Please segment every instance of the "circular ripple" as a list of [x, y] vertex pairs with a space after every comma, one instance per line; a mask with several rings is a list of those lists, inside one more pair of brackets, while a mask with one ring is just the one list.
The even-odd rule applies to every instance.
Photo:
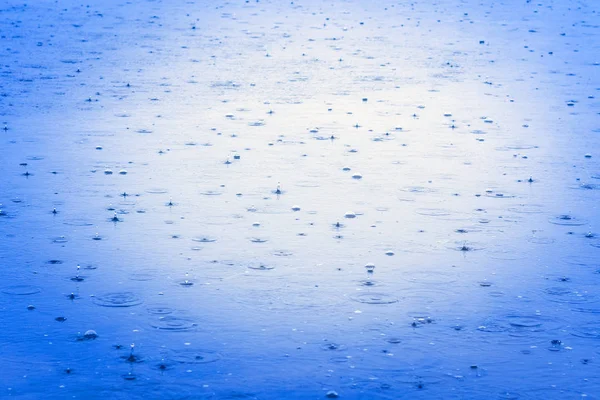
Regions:
[[163, 194], [168, 193], [168, 190], [163, 188], [152, 188], [146, 190], [146, 193], [153, 194]]
[[276, 251], [272, 253], [275, 256], [284, 257], [288, 257], [293, 255], [294, 254], [290, 251], [284, 250], [276, 250]]
[[510, 326], [505, 322], [491, 317], [487, 317], [489, 318], [484, 319], [481, 324], [477, 328], [477, 330], [482, 332], [495, 333], [505, 332], [509, 330]]
[[265, 238], [253, 237], [249, 240], [253, 243], [264, 243], [268, 242], [268, 239]]
[[233, 219], [237, 218], [235, 217], [237, 216], [205, 216], [202, 222], [208, 225], [230, 225], [234, 223]]
[[544, 211], [544, 206], [540, 205], [532, 204], [519, 204], [519, 205], [512, 207], [508, 208], [508, 211], [519, 213], [528, 214], [536, 214], [543, 213]]
[[571, 265], [582, 267], [586, 267], [595, 266], [600, 264], [599, 258], [597, 257], [581, 255], [574, 255], [568, 256], [563, 258], [564, 262]]
[[573, 311], [590, 314], [600, 314], [600, 306], [595, 306], [593, 307], [578, 307], [572, 308]]
[[591, 323], [585, 324], [579, 326], [572, 329], [571, 334], [578, 337], [592, 339], [600, 339], [600, 324], [596, 323]]
[[223, 192], [219, 191], [208, 190], [206, 191], [200, 192], [201, 195], [210, 196], [218, 196], [223, 194]]
[[166, 315], [168, 316], [161, 317], [157, 320], [150, 323], [152, 327], [160, 330], [171, 331], [188, 331], [194, 329], [197, 325], [195, 322], [188, 318], [179, 317], [170, 315]]
[[156, 276], [158, 271], [149, 269], [150, 270], [142, 270], [132, 273], [129, 278], [130, 280], [139, 281], [148, 281], [153, 280]]
[[405, 274], [402, 278], [410, 282], [428, 284], [443, 284], [455, 282], [457, 279], [456, 275], [451, 273], [433, 271], [429, 272], [423, 271], [416, 271]]
[[86, 219], [72, 219], [64, 222], [64, 225], [73, 226], [85, 227], [86, 226], [92, 226], [95, 224]]
[[174, 350], [169, 354], [169, 359], [176, 362], [190, 364], [199, 364], [212, 363], [220, 360], [222, 357], [220, 354], [214, 351], [201, 349], [184, 349], [182, 350]]
[[318, 182], [314, 181], [299, 181], [295, 183], [295, 186], [299, 187], [314, 188], [320, 187], [320, 185]]
[[586, 184], [582, 184], [574, 186], [573, 188], [577, 189], [586, 190], [600, 190], [600, 184], [584, 183]]
[[14, 285], [12, 286], [5, 287], [1, 289], [2, 293], [10, 295], [29, 295], [36, 294], [41, 292], [41, 288], [35, 286], [27, 285]]
[[592, 400], [595, 398], [588, 395], [584, 392], [576, 391], [577, 390], [560, 389], [555, 387], [553, 388], [549, 388], [535, 389], [523, 392], [523, 397], [518, 398], [520, 399], [531, 400], [548, 399], [575, 400], [587, 399]]
[[404, 192], [415, 193], [431, 193], [435, 192], [435, 189], [419, 186], [407, 186], [400, 190]]
[[555, 239], [548, 237], [531, 236], [527, 238], [527, 241], [534, 244], [551, 244], [555, 242]]
[[203, 243], [207, 243], [216, 242], [217, 239], [211, 236], [198, 236], [191, 239], [193, 241]]
[[561, 214], [548, 219], [549, 222], [556, 225], [571, 226], [579, 226], [587, 224], [587, 221], [571, 215], [567, 214]]
[[274, 266], [270, 265], [266, 265], [262, 263], [252, 263], [248, 265], [247, 264], [247, 268], [255, 270], [271, 270], [275, 268]]
[[108, 307], [130, 307], [139, 305], [144, 301], [135, 294], [131, 292], [114, 292], [112, 293], [108, 293], [96, 296], [93, 298], [93, 302], [99, 306]]
[[526, 255], [521, 251], [514, 248], [501, 247], [497, 249], [491, 250], [488, 253], [489, 258], [497, 260], [517, 260], [525, 258]]
[[568, 288], [564, 287], [552, 287], [544, 289], [544, 292], [547, 296], [548, 300], [555, 302], [563, 303], [568, 304], [577, 304], [590, 303], [596, 301], [596, 298], [591, 294], [585, 291], [572, 290]]
[[328, 342], [323, 344], [319, 347], [323, 350], [330, 351], [340, 351], [345, 350], [348, 348], [344, 345], [332, 342]]
[[358, 302], [368, 304], [390, 304], [398, 302], [398, 298], [392, 295], [384, 293], [361, 293], [350, 296], [351, 299]]
[[498, 192], [495, 191], [491, 192], [486, 192], [485, 196], [491, 198], [501, 199], [512, 198], [516, 197], [515, 195], [504, 192]]
[[509, 331], [511, 336], [529, 336], [531, 333], [544, 332], [561, 328], [563, 325], [563, 321], [553, 318], [535, 314], [529, 315], [507, 315], [505, 318], [509, 326]]
[[429, 208], [421, 208], [416, 210], [416, 213], [421, 215], [438, 217], [441, 216], [448, 216], [452, 214], [452, 211], [443, 209]]
[[535, 149], [539, 147], [535, 145], [517, 144], [511, 144], [513, 145], [508, 145], [500, 147], [497, 147], [496, 150], [501, 151], [520, 150], [524, 150]]
[[174, 310], [174, 309], [167, 306], [160, 305], [156, 305], [147, 308], [148, 313], [155, 315], [165, 315], [170, 314], [175, 311]]

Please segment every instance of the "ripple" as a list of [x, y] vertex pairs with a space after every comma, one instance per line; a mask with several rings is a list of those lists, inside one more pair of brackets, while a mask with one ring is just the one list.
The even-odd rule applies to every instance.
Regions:
[[589, 399], [592, 400], [595, 398], [594, 397], [590, 397], [583, 392], [573, 390], [565, 389], [555, 388], [548, 388], [534, 389], [523, 392], [523, 399], [528, 400], [550, 399], [573, 400]]
[[317, 188], [321, 186], [319, 182], [313, 181], [308, 181], [304, 180], [306, 181], [297, 181], [295, 184], [295, 186], [299, 187], [312, 188]]
[[52, 239], [53, 244], [54, 243], [63, 244], [68, 242], [69, 241], [66, 237], [62, 236], [60, 236]]
[[111, 293], [107, 293], [93, 297], [93, 302], [97, 305], [105, 307], [129, 307], [136, 306], [142, 304], [143, 300], [135, 294], [131, 292], [115, 292]]
[[597, 301], [594, 295], [589, 293], [586, 291], [582, 291], [582, 292], [564, 287], [551, 287], [543, 290], [548, 300], [555, 302], [567, 304], [576, 304], [591, 303]]
[[12, 286], [8, 286], [1, 289], [1, 292], [8, 295], [29, 295], [36, 294], [41, 292], [41, 288], [35, 286], [29, 285], [14, 285]]
[[216, 362], [222, 359], [222, 355], [215, 351], [202, 349], [187, 349], [175, 350], [171, 351], [168, 357], [171, 361], [188, 364], [203, 364]]
[[600, 314], [600, 306], [596, 306], [594, 307], [578, 307], [572, 308], [572, 311], [590, 314]]
[[168, 190], [164, 188], [152, 188], [148, 189], [144, 192], [151, 194], [164, 194], [168, 193]]
[[252, 243], [264, 243], [268, 242], [268, 239], [265, 238], [253, 237], [249, 239]]
[[347, 346], [340, 344], [332, 342], [328, 342], [323, 344], [319, 347], [323, 350], [330, 351], [343, 351], [347, 349]]
[[506, 321], [499, 320], [495, 318], [489, 317], [482, 321], [482, 322], [477, 328], [478, 331], [490, 333], [496, 333], [507, 332], [510, 328]]
[[500, 151], [521, 150], [525, 150], [536, 149], [540, 146], [533, 145], [521, 144], [513, 144], [504, 146], [501, 147], [497, 147], [496, 150]]
[[400, 191], [412, 193], [433, 193], [437, 190], [434, 189], [421, 186], [407, 186], [401, 189], [400, 190]]
[[409, 272], [403, 275], [402, 278], [407, 281], [415, 283], [430, 284], [443, 284], [456, 282], [457, 280], [456, 274], [452, 273], [435, 271], [412, 271], [414, 272]]
[[275, 268], [275, 267], [271, 265], [267, 265], [262, 263], [251, 263], [247, 265], [247, 268], [255, 270], [271, 270]]
[[95, 224], [86, 219], [69, 219], [64, 222], [64, 225], [73, 226], [83, 227], [86, 226], [92, 226]]
[[549, 237], [531, 236], [527, 238], [527, 241], [534, 244], [551, 244], [555, 242], [555, 239]]
[[283, 257], [288, 257], [293, 255], [293, 252], [285, 250], [277, 250], [272, 253], [274, 256]]
[[438, 217], [443, 216], [448, 216], [452, 214], [452, 211], [444, 209], [428, 208], [421, 208], [416, 210], [416, 213], [421, 215]]
[[200, 192], [201, 195], [208, 196], [218, 196], [223, 194], [224, 193], [220, 191], [208, 190], [206, 191]]
[[526, 255], [518, 249], [509, 247], [502, 246], [501, 248], [490, 250], [488, 253], [489, 258], [497, 260], [517, 260], [524, 259]]
[[197, 324], [192, 320], [188, 318], [180, 317], [172, 315], [168, 315], [166, 316], [160, 317], [156, 320], [151, 322], [150, 326], [159, 330], [172, 331], [188, 331], [196, 328]]
[[529, 315], [525, 314], [515, 314], [506, 316], [505, 319], [509, 325], [509, 331], [511, 336], [527, 336], [533, 333], [545, 332], [562, 328], [564, 325], [563, 321], [555, 318], [534, 314]]
[[567, 256], [563, 258], [563, 261], [568, 264], [580, 267], [588, 267], [598, 265], [598, 257], [589, 256], [581, 255], [573, 255], [571, 256]]
[[600, 339], [600, 324], [596, 323], [590, 323], [586, 324], [583, 324], [579, 326], [572, 328], [571, 334], [578, 337], [592, 339]]
[[528, 214], [539, 214], [544, 212], [544, 206], [535, 204], [519, 204], [519, 205], [511, 207], [508, 208], [508, 211], [519, 213]]
[[503, 199], [512, 198], [516, 197], [516, 195], [510, 194], [505, 192], [491, 191], [486, 191], [486, 192], [485, 196], [490, 198]]
[[590, 183], [583, 183], [585, 184], [581, 184], [571, 187], [575, 189], [588, 190], [600, 190], [600, 184]]
[[165, 315], [173, 313], [175, 311], [174, 309], [167, 306], [159, 305], [155, 305], [147, 308], [148, 313], [155, 315]]
[[234, 215], [232, 216], [205, 216], [203, 219], [203, 223], [209, 225], [230, 225], [234, 223], [234, 219], [238, 218], [238, 217]]
[[210, 236], [196, 236], [198, 237], [193, 237], [191, 240], [195, 242], [206, 243], [210, 243], [215, 242], [218, 240], [214, 237]]
[[360, 303], [371, 304], [390, 304], [398, 302], [399, 300], [398, 298], [392, 295], [384, 293], [374, 293], [366, 292], [364, 293], [355, 294], [350, 296], [351, 299]]
[[579, 226], [587, 224], [587, 221], [571, 215], [565, 214], [561, 214], [548, 219], [549, 222], [556, 225], [571, 226]]
[[155, 270], [149, 269], [147, 270], [140, 270], [135, 272], [130, 275], [129, 279], [135, 281], [149, 281], [155, 279], [157, 275], [157, 271]]

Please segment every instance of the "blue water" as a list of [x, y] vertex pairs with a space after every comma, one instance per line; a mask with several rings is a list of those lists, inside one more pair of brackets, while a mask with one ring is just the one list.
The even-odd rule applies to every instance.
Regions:
[[600, 212], [600, 102], [600, 18], [594, 1], [494, 2], [442, 0], [437, 2], [297, 1], [214, 2], [210, 1], [38, 1], [25, 4], [9, 0], [0, 5], [0, 165], [3, 176], [0, 186], [0, 398], [35, 399], [600, 399]]

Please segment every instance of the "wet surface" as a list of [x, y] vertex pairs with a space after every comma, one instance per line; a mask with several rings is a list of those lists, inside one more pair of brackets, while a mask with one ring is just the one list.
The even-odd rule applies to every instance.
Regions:
[[83, 5], [75, 2], [4, 3], [0, 8], [1, 57], [0, 74], [0, 167], [0, 316], [2, 320], [0, 398], [229, 399], [333, 398], [362, 399], [599, 399], [600, 315], [599, 113], [599, 17], [593, 3], [507, 1], [489, 6], [480, 2], [372, 3], [358, 1], [136, 2], [108, 1]]

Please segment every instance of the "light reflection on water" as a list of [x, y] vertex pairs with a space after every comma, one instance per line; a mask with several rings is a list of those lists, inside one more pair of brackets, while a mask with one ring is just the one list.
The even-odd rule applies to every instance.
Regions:
[[4, 6], [5, 58], [2, 69], [0, 164], [4, 175], [0, 193], [0, 307], [3, 324], [1, 397], [32, 398], [350, 398], [355, 399], [484, 398], [515, 399], [596, 397], [599, 390], [594, 378], [599, 338], [598, 188], [596, 70], [597, 26], [580, 22], [594, 17], [592, 9], [521, 2], [491, 6], [446, 0], [436, 5], [292, 2], [128, 4], [117, 0], [87, 6], [46, 3]]

